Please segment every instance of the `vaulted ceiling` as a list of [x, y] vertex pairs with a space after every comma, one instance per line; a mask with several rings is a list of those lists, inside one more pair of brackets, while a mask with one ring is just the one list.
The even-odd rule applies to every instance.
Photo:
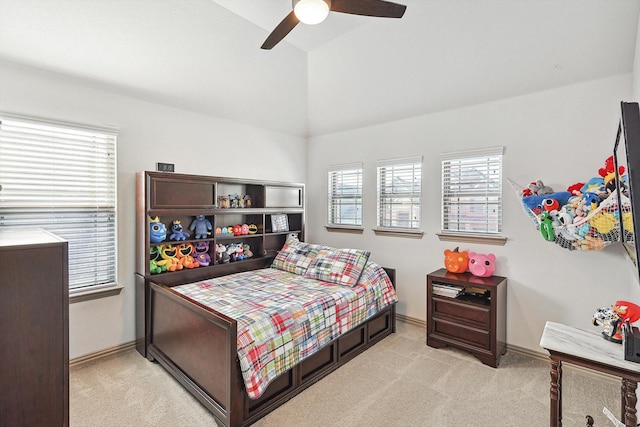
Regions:
[[271, 51], [260, 50], [261, 43], [291, 9], [291, 0], [0, 0], [0, 61], [53, 71], [141, 98], [294, 135], [318, 135], [525, 94], [632, 71], [640, 5], [640, 0], [397, 0], [408, 7], [403, 19], [370, 18], [332, 13], [325, 22], [315, 27], [299, 25]]

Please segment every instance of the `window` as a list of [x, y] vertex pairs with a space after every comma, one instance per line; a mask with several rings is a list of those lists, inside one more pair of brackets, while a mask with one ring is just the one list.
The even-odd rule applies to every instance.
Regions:
[[489, 235], [500, 235], [502, 228], [502, 166], [503, 146], [484, 149], [459, 152], [445, 153], [441, 154], [442, 168], [442, 218], [441, 225], [443, 233], [463, 233]]
[[335, 166], [330, 166], [328, 174], [328, 222], [330, 226], [362, 226], [362, 163], [351, 164]]
[[71, 292], [85, 291], [115, 285], [117, 264], [116, 225], [116, 134], [112, 131], [82, 128], [76, 126], [0, 116], [0, 227], [36, 227], [45, 229], [67, 240], [69, 253], [69, 286]]
[[378, 194], [377, 211], [378, 215], [377, 224], [379, 228], [414, 230], [420, 229], [421, 209], [421, 176], [422, 156], [411, 158], [377, 161], [377, 184]]

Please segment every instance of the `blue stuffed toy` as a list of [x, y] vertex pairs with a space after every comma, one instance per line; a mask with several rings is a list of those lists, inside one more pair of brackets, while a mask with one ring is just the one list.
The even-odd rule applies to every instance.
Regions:
[[164, 224], [160, 222], [158, 215], [154, 218], [150, 218], [149, 223], [150, 243], [159, 243], [165, 240], [167, 232], [166, 228]]
[[198, 215], [192, 222], [189, 228], [191, 231], [195, 230], [194, 238], [198, 239], [199, 238], [205, 238], [211, 234], [212, 226], [211, 222], [207, 219], [206, 219], [204, 215]]
[[180, 220], [174, 220], [172, 223], [172, 228], [171, 226], [172, 233], [170, 236], [170, 240], [176, 240], [174, 241], [185, 240], [188, 236], [189, 238], [189, 233], [184, 231], [183, 232], [183, 227]]

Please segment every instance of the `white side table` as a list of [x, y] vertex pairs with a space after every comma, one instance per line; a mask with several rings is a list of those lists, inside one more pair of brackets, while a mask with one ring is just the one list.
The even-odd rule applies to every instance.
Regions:
[[550, 353], [551, 366], [550, 409], [550, 427], [562, 427], [562, 362], [569, 363], [622, 378], [621, 397], [621, 417], [627, 427], [637, 427], [636, 404], [637, 400], [636, 393], [637, 384], [640, 379], [640, 363], [625, 361], [623, 346], [603, 339], [599, 332], [583, 330], [557, 323], [547, 321], [539, 345]]

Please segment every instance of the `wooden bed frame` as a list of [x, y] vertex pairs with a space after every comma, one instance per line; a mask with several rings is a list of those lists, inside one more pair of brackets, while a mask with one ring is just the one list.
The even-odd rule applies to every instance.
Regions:
[[[395, 331], [395, 304], [388, 307], [364, 323], [344, 334], [273, 381], [260, 398], [254, 400], [249, 398], [245, 390], [237, 355], [237, 322], [172, 290], [177, 283], [161, 283], [159, 276], [146, 281], [145, 292], [147, 300], [145, 342], [145, 353], [148, 359], [157, 361], [214, 415], [218, 422], [228, 427], [246, 426], [255, 422], [354, 357]], [[395, 270], [385, 268], [392, 282], [395, 287]]]

